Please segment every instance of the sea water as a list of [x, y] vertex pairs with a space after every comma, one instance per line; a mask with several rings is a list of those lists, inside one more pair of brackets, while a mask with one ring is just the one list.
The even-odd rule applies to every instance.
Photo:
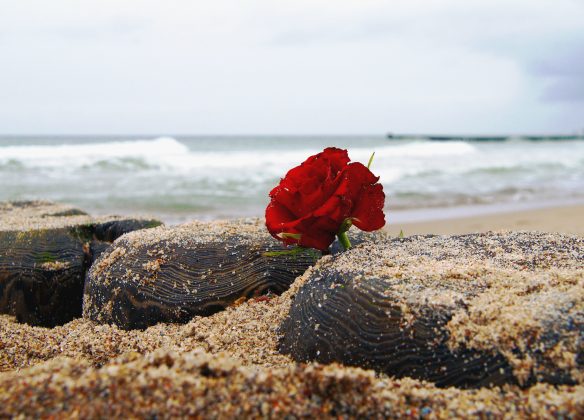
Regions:
[[412, 138], [405, 140], [388, 139], [382, 136], [348, 136], [176, 137], [142, 138], [127, 136], [113, 137], [0, 137], [0, 200], [45, 199], [71, 203], [94, 214], [114, 213], [123, 214], [141, 213], [154, 215], [172, 223], [196, 218], [205, 220], [241, 216], [261, 216], [269, 200], [268, 193], [291, 168], [328, 146], [346, 147], [352, 160], [367, 163], [371, 153], [376, 152], [371, 170], [379, 176], [387, 196], [387, 212], [439, 208], [559, 202], [584, 200], [584, 141], [530, 141], [515, 139], [493, 142], [433, 141], [423, 138]]

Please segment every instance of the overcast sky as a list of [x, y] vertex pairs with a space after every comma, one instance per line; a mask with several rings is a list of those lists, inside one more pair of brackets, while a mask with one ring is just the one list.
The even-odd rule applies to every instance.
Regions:
[[230, 0], [94, 0], [0, 0], [0, 133], [73, 134], [77, 133], [162, 134], [343, 134], [396, 132], [401, 133], [531, 133], [583, 131], [584, 127], [584, 0], [414, 0], [392, 1], [364, 0]]

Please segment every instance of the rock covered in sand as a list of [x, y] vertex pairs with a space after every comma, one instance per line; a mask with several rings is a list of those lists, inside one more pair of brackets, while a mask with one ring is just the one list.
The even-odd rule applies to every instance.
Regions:
[[15, 315], [19, 321], [34, 325], [51, 326], [62, 324], [80, 316], [85, 274], [91, 263], [109, 244], [119, 236], [129, 231], [160, 225], [159, 221], [144, 219], [113, 216], [94, 218], [80, 210], [70, 206], [41, 201], [0, 202], [0, 313]]
[[316, 261], [319, 255], [304, 252], [294, 255], [266, 256], [265, 252], [285, 250], [280, 243], [270, 236], [262, 223], [257, 219], [206, 223], [198, 222], [131, 233], [118, 239], [113, 245], [94, 265], [88, 275], [84, 298], [84, 317], [102, 323], [113, 323], [124, 329], [145, 328], [160, 322], [186, 322], [198, 315], [209, 315], [249, 298], [270, 292], [279, 294], [286, 290], [294, 280]]
[[563, 384], [580, 382], [584, 375], [584, 239], [576, 236], [536, 233], [490, 233], [447, 237], [431, 236], [396, 239], [384, 244], [364, 244], [338, 256], [323, 259], [313, 270], [293, 302], [289, 316], [281, 326], [280, 350], [299, 361], [314, 360], [325, 363], [336, 361], [349, 365], [371, 368], [400, 377], [408, 376], [432, 381], [441, 386], [452, 385], [470, 387], [517, 383], [526, 386], [536, 381]]
[[[113, 325], [100, 325], [85, 319], [78, 319], [63, 326], [48, 329], [15, 323], [13, 317], [0, 314], [0, 416], [55, 417], [242, 417], [445, 418], [582, 418], [584, 413], [584, 386], [581, 377], [576, 385], [555, 385], [539, 383], [525, 389], [513, 384], [498, 388], [462, 389], [454, 387], [438, 388], [432, 383], [406, 377], [397, 379], [370, 371], [334, 364], [328, 365], [295, 363], [290, 357], [277, 351], [278, 339], [277, 328], [288, 314], [293, 298], [314, 273], [334, 258], [329, 256], [294, 281], [289, 290], [278, 296], [256, 298], [206, 317], [196, 317], [187, 324], [159, 324], [143, 330], [124, 331]], [[398, 262], [416, 261], [414, 255], [430, 255], [437, 259], [454, 241], [449, 236], [433, 240], [422, 238], [396, 246], [408, 248], [412, 259], [399, 257], [404, 251], [400, 248], [392, 257]], [[544, 260], [555, 258], [540, 248], [536, 258], [523, 259], [500, 253], [499, 262], [514, 261], [519, 265], [545, 265]], [[450, 262], [466, 252], [462, 250], [451, 253]], [[562, 243], [558, 242], [560, 253], [555, 253], [556, 262], [560, 261]], [[523, 296], [514, 292], [509, 295], [513, 299]], [[371, 269], [365, 262], [362, 269]], [[562, 266], [569, 269], [570, 261]], [[507, 234], [517, 238], [522, 235]]]

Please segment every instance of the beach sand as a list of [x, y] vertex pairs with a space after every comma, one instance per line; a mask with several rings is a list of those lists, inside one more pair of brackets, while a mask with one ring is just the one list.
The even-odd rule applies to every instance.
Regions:
[[209, 317], [197, 317], [185, 325], [159, 324], [145, 330], [123, 331], [114, 326], [104, 325], [81, 319], [50, 329], [17, 324], [12, 316], [0, 315], [0, 416], [89, 418], [102, 417], [137, 417], [144, 418], [192, 417], [231, 418], [242, 416], [256, 418], [308, 417], [339, 418], [465, 418], [476, 416], [487, 418], [545, 418], [561, 416], [574, 419], [584, 415], [584, 384], [554, 386], [544, 382], [525, 389], [514, 385], [478, 389], [438, 388], [428, 382], [407, 378], [398, 379], [376, 374], [372, 371], [335, 364], [297, 363], [276, 350], [278, 326], [287, 313], [292, 299], [307, 278], [307, 273], [297, 280], [288, 291], [267, 301], [251, 300]]
[[[584, 385], [580, 382], [564, 385], [541, 383], [525, 388], [514, 385], [478, 389], [438, 388], [431, 383], [409, 378], [398, 379], [366, 370], [334, 364], [297, 363], [277, 350], [278, 327], [287, 315], [292, 301], [314, 268], [309, 270], [281, 295], [264, 299], [251, 299], [208, 317], [196, 317], [186, 324], [159, 324], [144, 330], [125, 331], [110, 325], [102, 325], [83, 318], [51, 329], [19, 324], [10, 315], [0, 315], [0, 416], [45, 417], [61, 418], [130, 417], [164, 418], [171, 417], [283, 417], [460, 418], [476, 417], [493, 418], [584, 418]], [[392, 234], [402, 228], [407, 236], [420, 229], [425, 233], [442, 233], [446, 227], [466, 232], [511, 227], [516, 229], [565, 230], [557, 227], [563, 222], [566, 229], [577, 225], [583, 207], [537, 210], [511, 216], [500, 215], [389, 227]], [[517, 224], [525, 219], [537, 225]], [[515, 221], [513, 225], [496, 225], [500, 223]]]
[[397, 237], [402, 229], [405, 236], [420, 234], [460, 234], [504, 230], [524, 230], [584, 235], [584, 205], [569, 205], [563, 206], [514, 211], [509, 211], [466, 217], [462, 216], [454, 218], [413, 222], [392, 222], [390, 211], [388, 215], [388, 226], [386, 230], [392, 235]]

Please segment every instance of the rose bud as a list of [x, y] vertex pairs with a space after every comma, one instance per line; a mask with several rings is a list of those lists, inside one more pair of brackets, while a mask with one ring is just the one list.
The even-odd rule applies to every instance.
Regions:
[[300, 165], [290, 170], [275, 188], [269, 193], [271, 200], [266, 209], [266, 226], [272, 236], [288, 245], [294, 245], [326, 251], [337, 235], [346, 250], [350, 245], [345, 233], [352, 224], [364, 231], [375, 231], [385, 226], [385, 218], [383, 210], [385, 198], [382, 185], [378, 183], [379, 177], [375, 176], [366, 166], [357, 162], [351, 163], [346, 150], [331, 147], [316, 155], [310, 157]]

